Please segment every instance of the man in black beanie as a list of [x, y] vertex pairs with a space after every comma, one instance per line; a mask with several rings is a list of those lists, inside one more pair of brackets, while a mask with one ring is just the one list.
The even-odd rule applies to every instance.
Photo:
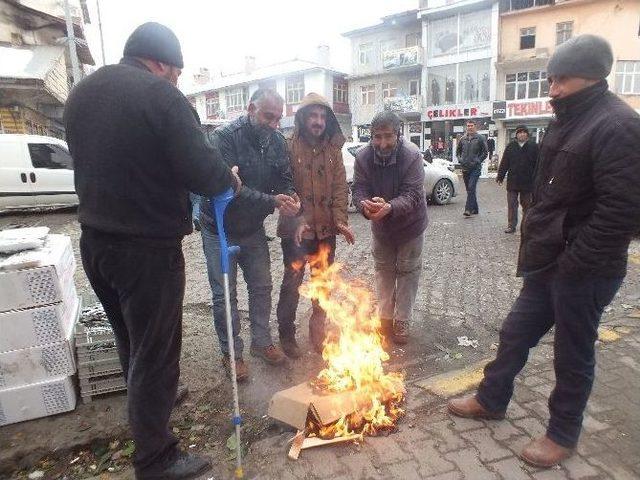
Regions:
[[496, 359], [486, 366], [483, 379], [475, 396], [451, 400], [448, 406], [451, 413], [463, 417], [498, 419], [503, 418], [513, 392], [513, 380], [527, 362], [529, 351], [554, 325], [554, 363], [556, 384], [549, 400], [550, 419], [545, 436], [533, 440], [521, 453], [522, 459], [537, 467], [550, 467], [569, 457], [578, 442], [584, 412], [594, 380], [595, 344], [599, 322], [605, 308], [615, 296], [626, 274], [629, 242], [640, 228], [640, 116], [609, 90], [606, 78], [611, 71], [613, 56], [606, 39], [592, 35], [581, 35], [558, 47], [547, 66], [551, 100], [555, 115], [542, 142], [533, 191], [533, 202], [524, 219], [517, 274], [524, 277], [523, 289], [502, 326]]
[[224, 163], [205, 139], [189, 102], [175, 86], [183, 65], [180, 44], [171, 29], [156, 23], [146, 23], [136, 29], [126, 43], [123, 59], [116, 65], [104, 66], [79, 83], [72, 91], [67, 102], [64, 115], [67, 139], [74, 162], [76, 191], [79, 197], [78, 217], [82, 228], [80, 247], [84, 270], [112, 325], [128, 389], [128, 407], [129, 421], [136, 447], [134, 463], [137, 479], [179, 479], [190, 478], [210, 468], [207, 459], [178, 450], [176, 438], [169, 429], [169, 418], [175, 401], [179, 375], [185, 271], [181, 244], [184, 236], [192, 231], [188, 191], [210, 196], [240, 185], [239, 178]]

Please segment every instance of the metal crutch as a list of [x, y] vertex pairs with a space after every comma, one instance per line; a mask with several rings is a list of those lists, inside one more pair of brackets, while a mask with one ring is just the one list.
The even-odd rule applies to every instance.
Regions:
[[232, 420], [235, 427], [236, 443], [236, 463], [235, 478], [244, 478], [244, 474], [242, 466], [242, 459], [240, 429], [242, 421], [240, 413], [237, 381], [236, 372], [236, 365], [230, 297], [229, 278], [229, 261], [231, 256], [237, 254], [240, 249], [238, 246], [228, 246], [226, 235], [224, 228], [224, 211], [234, 197], [233, 189], [229, 189], [219, 195], [211, 198], [213, 206], [219, 238], [221, 254], [221, 268], [223, 276], [223, 280], [225, 303], [227, 338], [229, 350], [234, 407], [234, 415]]

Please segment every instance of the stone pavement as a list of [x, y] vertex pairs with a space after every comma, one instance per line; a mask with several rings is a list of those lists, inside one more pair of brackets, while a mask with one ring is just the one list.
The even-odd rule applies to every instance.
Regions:
[[450, 416], [446, 411], [446, 398], [430, 393], [413, 383], [408, 387], [407, 415], [401, 423], [397, 432], [386, 437], [366, 438], [362, 445], [327, 446], [303, 451], [297, 461], [287, 460], [289, 432], [253, 444], [246, 460], [251, 478], [292, 480], [339, 479], [394, 479], [469, 480], [500, 479], [509, 480], [532, 479], [611, 479], [620, 480], [640, 478], [640, 333], [637, 317], [623, 317], [612, 326], [603, 331], [599, 344], [596, 383], [584, 418], [584, 431], [576, 454], [559, 468], [546, 470], [529, 467], [516, 456], [530, 438], [544, 434], [548, 413], [546, 403], [554, 382], [551, 345], [548, 337], [531, 357], [528, 365], [517, 381], [514, 398], [503, 421], [477, 421]]
[[[298, 463], [286, 462], [286, 449], [282, 444], [290, 435], [268, 427], [265, 415], [272, 393], [311, 378], [322, 366], [321, 358], [309, 352], [301, 359], [276, 369], [245, 355], [253, 379], [239, 389], [246, 424], [245, 438], [251, 441], [247, 464], [248, 478], [321, 478], [327, 469], [337, 478], [402, 478], [399, 468], [416, 469], [415, 475], [458, 478], [478, 461], [499, 476], [498, 465], [519, 465], [515, 457], [499, 450], [499, 457], [476, 460], [488, 447], [477, 448], [484, 440], [503, 449], [520, 445], [529, 427], [544, 425], [546, 396], [550, 388], [549, 372], [543, 374], [540, 367], [530, 371], [544, 380], [537, 383], [526, 374], [518, 390], [517, 404], [526, 414], [500, 427], [480, 422], [473, 428], [462, 428], [444, 413], [444, 398], [428, 393], [416, 385], [434, 375], [467, 367], [493, 355], [498, 329], [520, 288], [521, 280], [514, 276], [519, 235], [505, 235], [506, 202], [504, 190], [489, 180], [482, 180], [479, 187], [481, 215], [463, 219], [464, 191], [449, 206], [429, 206], [430, 224], [427, 231], [421, 286], [416, 303], [411, 344], [391, 351], [390, 369], [406, 371], [409, 392], [408, 417], [402, 422], [398, 433], [386, 438], [368, 438], [360, 450], [347, 446], [304, 451]], [[219, 348], [213, 334], [209, 309], [210, 293], [199, 235], [190, 235], [184, 242], [187, 277], [181, 378], [191, 389], [190, 399], [173, 413], [172, 428], [179, 430], [184, 446], [195, 445], [194, 450], [210, 456], [215, 464], [214, 478], [231, 478], [231, 467], [225, 442], [231, 432], [229, 404], [231, 387], [221, 368]], [[610, 477], [606, 477], [596, 459], [610, 469], [617, 468], [639, 474], [631, 459], [640, 457], [637, 404], [640, 394], [637, 382], [639, 357], [637, 338], [639, 319], [626, 316], [640, 307], [640, 240], [632, 243], [630, 270], [620, 291], [602, 319], [609, 327], [627, 325], [629, 333], [607, 331], [603, 338], [620, 340], [601, 345], [599, 375], [596, 381], [595, 402], [587, 418], [608, 426], [599, 433], [587, 432], [581, 449], [591, 445], [600, 456], [584, 458], [603, 478], [629, 478], [610, 470]], [[128, 439], [124, 394], [102, 397], [69, 413], [0, 428], [0, 479], [5, 467], [19, 466], [29, 471], [40, 457], [51, 455], [69, 462], [77, 451], [98, 440]], [[336, 258], [344, 264], [347, 276], [371, 282], [373, 271], [369, 223], [354, 213], [349, 217], [357, 236], [357, 244], [349, 247], [340, 239]], [[55, 233], [70, 234], [77, 256], [79, 232], [75, 212], [0, 216], [0, 229], [10, 225], [49, 225]], [[270, 242], [274, 302], [278, 293], [282, 272], [282, 254], [278, 241]], [[243, 317], [241, 333], [248, 347], [249, 341], [246, 289], [239, 287], [239, 307]], [[310, 311], [310, 302], [303, 300], [298, 311], [301, 344], [307, 346], [306, 326]], [[81, 267], [74, 280], [87, 305], [94, 297]], [[503, 478], [563, 478], [565, 471], [541, 472], [524, 470], [522, 475]], [[548, 344], [541, 345], [533, 359], [550, 370]], [[458, 346], [457, 337], [464, 335], [479, 342], [478, 348]], [[132, 479], [131, 470], [101, 476], [109, 480]], [[275, 234], [275, 217], [267, 219], [267, 232]], [[74, 473], [69, 478], [87, 478]], [[275, 335], [275, 314], [271, 324]], [[371, 474], [358, 471], [362, 466]], [[482, 435], [489, 430], [493, 436]]]

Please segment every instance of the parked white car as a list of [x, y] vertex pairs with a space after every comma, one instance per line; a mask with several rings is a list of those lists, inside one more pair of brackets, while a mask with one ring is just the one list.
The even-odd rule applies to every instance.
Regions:
[[75, 192], [74, 181], [73, 162], [65, 142], [57, 138], [33, 135], [0, 134], [0, 212], [47, 207], [66, 207], [78, 205], [78, 198]]
[[[443, 205], [449, 203], [453, 197], [457, 196], [459, 185], [458, 176], [450, 169], [447, 161], [442, 159], [433, 159], [432, 164], [424, 160], [425, 177], [425, 181], [424, 185], [427, 199], [439, 205]], [[349, 211], [352, 212], [356, 210], [352, 202], [351, 187], [353, 181], [355, 158], [357, 151], [369, 144], [359, 142], [357, 143], [345, 143], [342, 150], [343, 158], [349, 190]]]

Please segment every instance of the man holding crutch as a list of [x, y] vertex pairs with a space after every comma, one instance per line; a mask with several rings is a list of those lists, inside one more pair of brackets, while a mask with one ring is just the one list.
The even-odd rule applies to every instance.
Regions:
[[76, 190], [79, 197], [78, 215], [82, 230], [80, 246], [84, 270], [111, 323], [128, 388], [128, 406], [129, 422], [136, 446], [134, 464], [137, 480], [157, 479], [172, 480], [189, 478], [210, 469], [207, 459], [178, 449], [178, 441], [169, 429], [169, 418], [175, 401], [178, 382], [182, 327], [182, 307], [185, 284], [184, 260], [181, 245], [183, 236], [192, 232], [189, 191], [211, 196], [231, 188], [239, 190], [240, 180], [221, 160], [205, 139], [189, 102], [175, 86], [184, 64], [179, 41], [169, 28], [152, 22], [139, 26], [128, 39], [120, 63], [103, 67], [79, 83], [70, 94], [65, 111], [65, 124], [68, 144], [74, 161]]

